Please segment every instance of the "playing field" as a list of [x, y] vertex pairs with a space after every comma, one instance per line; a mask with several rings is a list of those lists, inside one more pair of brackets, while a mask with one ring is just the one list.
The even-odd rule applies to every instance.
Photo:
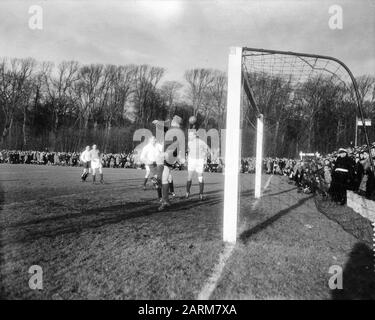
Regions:
[[[156, 192], [150, 188], [144, 192], [141, 187], [145, 171], [130, 169], [104, 169], [105, 185], [92, 185], [90, 177], [86, 183], [80, 183], [81, 168], [23, 165], [0, 165], [1, 190], [0, 195], [0, 294], [2, 298], [57, 299], [196, 299], [215, 269], [224, 250], [222, 239], [223, 187], [224, 178], [223, 174], [205, 174], [206, 201], [199, 202], [197, 181], [192, 188], [192, 198], [184, 200], [186, 172], [174, 171], [176, 196], [169, 211], [157, 212]], [[239, 227], [239, 240], [223, 269], [210, 297], [214, 299], [292, 299], [367, 298], [374, 297], [373, 284], [373, 263], [370, 249], [316, 210], [314, 202], [310, 195], [298, 194], [286, 177], [264, 176], [263, 185], [267, 185], [262, 200], [256, 203], [253, 197], [253, 175], [241, 175], [241, 186]], [[344, 291], [331, 292], [328, 285], [331, 265], [340, 265], [344, 270]], [[34, 264], [43, 268], [43, 290], [31, 290], [28, 283], [30, 276], [28, 270]]]

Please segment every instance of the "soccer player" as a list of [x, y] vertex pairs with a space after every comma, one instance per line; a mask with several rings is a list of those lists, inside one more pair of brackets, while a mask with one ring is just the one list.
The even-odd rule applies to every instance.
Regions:
[[90, 146], [86, 146], [85, 150], [81, 153], [80, 158], [80, 159], [83, 164], [83, 172], [81, 176], [81, 181], [84, 182], [85, 182], [90, 172], [91, 163], [91, 159]]
[[[163, 180], [166, 181], [164, 182], [169, 184], [169, 194], [173, 197], [175, 197], [174, 188], [173, 178], [172, 174], [172, 170], [175, 166], [177, 162], [181, 163], [185, 161], [184, 155], [181, 152], [183, 151], [178, 152], [177, 146], [175, 150], [170, 150], [166, 153], [165, 158], [165, 164], [168, 168], [168, 175], [164, 175], [167, 176], [167, 180]], [[177, 115], [175, 115], [172, 119], [170, 126], [170, 128], [173, 128], [180, 129], [182, 121], [182, 118]], [[174, 143], [173, 141], [171, 144]]]
[[203, 176], [204, 164], [207, 158], [209, 152], [209, 148], [207, 144], [201, 139], [197, 135], [195, 130], [193, 131], [189, 131], [188, 138], [188, 175], [186, 187], [186, 198], [189, 198], [190, 194], [190, 190], [192, 183], [192, 177], [195, 171], [197, 173], [199, 185], [199, 199], [203, 200], [204, 183]]
[[[169, 197], [169, 193], [173, 197], [175, 197], [173, 179], [171, 168], [173, 168], [177, 161], [184, 161], [183, 151], [179, 149], [179, 153], [177, 147], [169, 147], [175, 142], [173, 141], [169, 142], [165, 142], [164, 148], [165, 152], [163, 153], [164, 157], [164, 163], [162, 175], [162, 203], [158, 210], [161, 211], [170, 206]], [[179, 130], [181, 125], [182, 120], [180, 116], [175, 115], [172, 120], [170, 124], [170, 128], [174, 128]], [[163, 129], [168, 129], [167, 127]], [[175, 133], [178, 134], [178, 131]], [[181, 130], [182, 136], [183, 134]]]
[[92, 150], [90, 151], [91, 159], [91, 165], [93, 181], [93, 184], [95, 184], [96, 180], [96, 170], [98, 169], [100, 176], [100, 183], [102, 184], [104, 183], [103, 179], [102, 164], [102, 155], [97, 148], [98, 147], [94, 144], [92, 147]]
[[162, 177], [164, 158], [162, 149], [162, 145], [157, 142], [155, 136], [151, 136], [148, 141], [148, 143], [142, 150], [140, 158], [141, 162], [150, 167], [150, 173], [153, 179], [157, 180], [155, 184], [157, 190], [158, 198], [161, 203], [162, 199], [161, 178]]
[[143, 190], [147, 190], [146, 189], [147, 182], [150, 176], [150, 168], [149, 164], [145, 164], [145, 168], [146, 172], [144, 180], [143, 189]]

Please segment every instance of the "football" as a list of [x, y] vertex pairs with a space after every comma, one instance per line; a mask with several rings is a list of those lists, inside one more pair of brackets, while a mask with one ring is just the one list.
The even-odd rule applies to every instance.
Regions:
[[195, 116], [191, 116], [189, 119], [189, 124], [191, 124], [192, 125], [196, 123], [197, 119]]

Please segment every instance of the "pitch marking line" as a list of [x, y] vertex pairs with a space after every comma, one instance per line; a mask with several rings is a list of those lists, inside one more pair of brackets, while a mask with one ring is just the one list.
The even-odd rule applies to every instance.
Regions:
[[[224, 249], [223, 253], [220, 254], [219, 261], [215, 267], [213, 273], [206, 283], [203, 287], [196, 300], [208, 300], [217, 286], [219, 280], [221, 276], [225, 266], [233, 251], [235, 247], [235, 244], [226, 243]], [[268, 187], [272, 178], [272, 174], [268, 179], [263, 189], [263, 192]], [[254, 210], [261, 199], [257, 199], [252, 205], [252, 210]]]
[[215, 289], [217, 285], [217, 283], [221, 275], [227, 261], [231, 255], [235, 246], [235, 244], [227, 244], [229, 243], [225, 244], [224, 252], [220, 255], [219, 259], [219, 263], [216, 265], [213, 273], [201, 291], [197, 298], [197, 300], [208, 300]]

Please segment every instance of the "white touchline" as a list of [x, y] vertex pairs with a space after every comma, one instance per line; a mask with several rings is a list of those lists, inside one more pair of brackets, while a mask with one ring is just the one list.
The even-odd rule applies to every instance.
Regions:
[[[235, 247], [235, 243], [230, 243], [226, 242], [223, 253], [220, 254], [219, 261], [215, 267], [213, 273], [206, 283], [203, 287], [196, 300], [208, 300], [211, 296], [216, 287], [219, 280], [226, 264], [232, 253]], [[261, 199], [260, 197], [253, 202], [252, 207], [253, 212]], [[267, 190], [272, 178], [272, 174], [266, 182], [265, 186], [264, 186], [263, 190]]]
[[213, 273], [204, 286], [199, 294], [197, 298], [197, 300], [208, 300], [215, 289], [218, 281], [221, 276], [223, 270], [227, 261], [231, 255], [235, 246], [235, 244], [226, 242], [225, 245], [223, 253], [220, 254], [219, 261], [217, 265], [215, 267]]

